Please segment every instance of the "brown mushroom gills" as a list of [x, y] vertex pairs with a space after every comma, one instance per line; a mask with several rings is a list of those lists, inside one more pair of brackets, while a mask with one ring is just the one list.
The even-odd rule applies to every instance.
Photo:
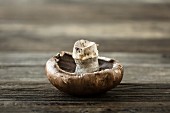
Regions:
[[57, 55], [48, 60], [46, 64], [46, 73], [49, 80], [52, 84], [53, 85], [61, 91], [62, 91], [69, 94], [79, 96], [87, 96], [99, 94], [103, 93], [115, 87], [121, 82], [123, 75], [123, 66], [112, 59], [108, 60], [100, 58], [98, 59], [100, 70], [92, 73], [78, 74], [75, 73], [75, 71], [76, 65], [71, 53], [66, 52], [62, 52], [62, 53]]
[[[61, 58], [60, 56], [60, 60], [58, 62], [59, 67], [63, 70], [67, 72], [74, 73], [76, 68], [76, 64], [74, 60], [75, 59], [73, 59], [71, 54], [66, 54], [68, 53], [64, 54]], [[114, 60], [106, 61], [99, 59], [98, 58], [99, 66], [99, 71], [106, 69], [111, 69], [113, 67], [113, 63], [116, 62]]]

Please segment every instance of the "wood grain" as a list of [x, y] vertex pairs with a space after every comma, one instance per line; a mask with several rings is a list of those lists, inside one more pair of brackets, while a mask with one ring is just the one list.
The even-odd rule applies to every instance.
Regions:
[[62, 1], [58, 1], [50, 0], [51, 1], [43, 0], [44, 1], [39, 0], [32, 2], [27, 0], [25, 1], [17, 0], [14, 2], [10, 1], [6, 1], [0, 0], [0, 51], [56, 51], [67, 50], [71, 51], [74, 42], [79, 39], [86, 39], [90, 40], [95, 41], [101, 45], [100, 50], [110, 52], [116, 51], [127, 52], [132, 52], [165, 53], [170, 53], [170, 23], [169, 25], [170, 17], [169, 11], [170, 9], [170, 4], [168, 0], [160, 1], [161, 0], [151, 1], [147, 0], [143, 1], [136, 1], [132, 0], [122, 1], [114, 1], [108, 0], [104, 2], [100, 0], [91, 1], [73, 0], [70, 1], [66, 0]]
[[[7, 101], [11, 100], [20, 101], [33, 101], [32, 99], [34, 98], [34, 101], [64, 101], [64, 99], [68, 103], [74, 103], [72, 102], [79, 103], [87, 102], [91, 103], [110, 102], [139, 102], [138, 98], [140, 98], [140, 102], [168, 102], [170, 101], [170, 97], [168, 89], [170, 88], [170, 85], [167, 84], [166, 86], [163, 84], [122, 84], [120, 85], [116, 88], [109, 91], [105, 94], [83, 98], [78, 97], [74, 97], [61, 92], [54, 88], [51, 84], [42, 82], [31, 82], [27, 81], [29, 82], [18, 82], [20, 83], [14, 82], [5, 82], [1, 82], [1, 97], [0, 95], [1, 100]], [[101, 98], [98, 101], [97, 98]], [[150, 91], [147, 90], [149, 89]]]
[[[99, 56], [102, 56], [116, 59], [116, 60], [120, 61], [123, 65], [128, 66], [144, 66], [149, 67], [147, 66], [154, 67], [166, 67], [166, 66], [168, 67], [170, 63], [170, 54], [168, 53], [161, 53], [163, 54], [156, 53], [152, 54], [144, 53], [137, 53], [113, 52], [99, 52]], [[47, 60], [61, 51], [54, 51], [52, 52], [0, 52], [0, 66], [36, 66], [36, 65], [40, 66], [44, 66]]]
[[[81, 111], [94, 112], [96, 109], [98, 113], [102, 111], [107, 112], [120, 111], [128, 113], [130, 113], [132, 109], [132, 111], [136, 112], [140, 111], [141, 112], [150, 112], [157, 113], [163, 111], [168, 113], [170, 102], [169, 104], [170, 99], [169, 92], [170, 85], [158, 84], [149, 84], [151, 85], [145, 84], [122, 84], [117, 87], [117, 88], [110, 91], [105, 94], [96, 96], [95, 97], [83, 98], [73, 97], [66, 94], [62, 93], [57, 90], [53, 89], [51, 85], [47, 83], [29, 82], [5, 82], [5, 85], [2, 81], [1, 84], [1, 94], [0, 98], [1, 100], [0, 105], [0, 109], [6, 113], [7, 112], [33, 112], [35, 111], [39, 113], [40, 112], [53, 112], [57, 111], [64, 112], [79, 112]], [[7, 108], [9, 109], [4, 109]], [[19, 108], [21, 109], [16, 109]]]
[[[122, 82], [123, 83], [170, 83], [170, 77], [169, 79], [170, 72], [169, 67], [170, 69], [170, 66], [166, 67], [163, 66], [159, 67], [141, 66], [125, 66], [124, 69], [125, 69], [124, 76]], [[7, 81], [5, 82], [12, 81], [16, 81], [20, 82], [28, 81], [43, 82], [47, 83], [48, 81], [46, 77], [45, 72], [44, 66], [14, 66], [7, 67], [9, 66], [2, 67], [1, 65], [0, 70], [1, 77], [0, 78], [0, 82]]]
[[[99, 55], [114, 58], [120, 61], [124, 66], [125, 70], [123, 79], [122, 83], [170, 83], [169, 74], [170, 76], [170, 69], [169, 71], [170, 65], [170, 61], [168, 55], [156, 54], [144, 54], [138, 53], [134, 54], [126, 53], [102, 53]], [[1, 51], [0, 56], [0, 73], [2, 76], [0, 77], [1, 79], [0, 81], [12, 80], [19, 81], [48, 81], [45, 76], [45, 72], [44, 70], [46, 61], [51, 57], [57, 53], [16, 53], [18, 52], [12, 53], [2, 53]]]
[[124, 77], [122, 83], [115, 88], [109, 91], [105, 94], [100, 95], [86, 98], [84, 97], [74, 97], [66, 94], [59, 91], [50, 84], [45, 75], [44, 69], [44, 65], [47, 60], [56, 53], [27, 53], [15, 52], [11, 53], [5, 52], [0, 52], [0, 104], [0, 109], [2, 113], [19, 113], [26, 112], [31, 113], [35, 112], [39, 113], [56, 112], [119, 112], [128, 113], [135, 112], [158, 113], [163, 112], [168, 113], [170, 109], [169, 110], [170, 100], [170, 77], [169, 79], [170, 69], [169, 71], [170, 64], [168, 54], [161, 54], [123, 53], [101, 53], [101, 55], [110, 57], [114, 57], [119, 59], [124, 63], [125, 69]]
[[[64, 113], [68, 112], [81, 113], [96, 112], [107, 113], [111, 112], [126, 113], [169, 113], [170, 109], [170, 69], [170, 16], [169, 12], [170, 8], [170, 0], [104, 0], [106, 1], [98, 0], [23, 0], [17, 0], [13, 1], [9, 0], [0, 0], [0, 113], [52, 113], [59, 112]], [[125, 70], [123, 79], [120, 85], [104, 94], [86, 98], [84, 97], [75, 97], [62, 93], [52, 86], [46, 78], [44, 70], [45, 62], [51, 57], [62, 50], [71, 51], [74, 43], [77, 39], [85, 39], [97, 42], [99, 45], [100, 56], [104, 56], [114, 58], [120, 61], [124, 66]]]
[[127, 113], [136, 112], [143, 113], [141, 112], [148, 113], [159, 113], [163, 111], [165, 113], [169, 113], [169, 107], [170, 103], [168, 102], [127, 102], [102, 102], [106, 105], [103, 106], [103, 104], [98, 104], [88, 103], [90, 104], [82, 103], [74, 103], [76, 102], [70, 103], [65, 103], [52, 101], [46, 102], [48, 101], [43, 102], [39, 101], [29, 102], [31, 101], [5, 101], [4, 103], [0, 102], [1, 104], [0, 108], [2, 113], [21, 113], [25, 112], [32, 113], [36, 112], [37, 113], [59, 112], [64, 113], [70, 113], [75, 112], [73, 113], [88, 112], [105, 112], [109, 113], [116, 112], [120, 112]]
[[107, 1], [102, 3], [101, 1], [97, 2], [85, 1], [87, 2], [81, 2], [73, 0], [71, 1], [65, 0], [67, 1], [49, 1], [45, 0], [44, 2], [39, 1], [35, 2], [21, 2], [20, 0], [15, 0], [17, 1], [13, 2], [10, 1], [2, 3], [1, 7], [0, 8], [1, 12], [0, 19], [4, 21], [5, 22], [9, 21], [14, 22], [26, 22], [31, 23], [29, 22], [38, 23], [49, 23], [64, 22], [68, 23], [69, 22], [101, 22], [111, 22], [123, 20], [133, 20], [138, 21], [145, 20], [158, 21], [160, 20], [165, 21], [169, 21], [170, 17], [169, 12], [169, 2], [156, 3], [152, 3], [146, 2], [142, 3], [138, 2], [136, 4], [134, 0], [132, 1], [127, 0], [126, 2], [107, 2]]
[[[0, 41], [0, 51], [6, 51], [10, 52], [13, 51], [30, 52], [34, 51], [34, 52], [38, 51], [39, 52], [48, 52], [61, 51], [63, 50], [68, 51], [72, 51], [73, 43], [79, 39], [85, 39], [97, 42], [100, 46], [99, 45], [99, 50], [104, 52], [133, 52], [152, 53], [164, 53], [166, 54], [170, 52], [170, 43], [169, 45], [170, 39], [127, 39], [102, 39], [84, 38], [68, 38], [64, 37], [60, 38], [53, 37], [53, 38], [38, 39], [34, 38], [24, 38], [20, 37], [14, 38], [10, 37], [12, 38], [6, 38], [1, 40], [3, 41]], [[67, 41], [67, 42], [64, 41], [68, 40]], [[20, 43], [20, 44], [17, 43], [21, 42]]]

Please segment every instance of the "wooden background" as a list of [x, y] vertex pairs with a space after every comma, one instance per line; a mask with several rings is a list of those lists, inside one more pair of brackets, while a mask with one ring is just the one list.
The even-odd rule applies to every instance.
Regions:
[[104, 0], [106, 1], [98, 0], [30, 0], [13, 0], [15, 1], [7, 0], [0, 0], [0, 51], [20, 51], [25, 52], [32, 51], [58, 51], [65, 50], [72, 51], [72, 47], [75, 41], [79, 39], [86, 39], [90, 40], [95, 41], [101, 45], [99, 47], [100, 51], [115, 52], [115, 51], [122, 52], [147, 52], [149, 53], [154, 52], [169, 53], [170, 43], [170, 4], [169, 0]]
[[[87, 112], [108, 112], [131, 113], [169, 113], [170, 109], [170, 24], [170, 0], [0, 0], [0, 113], [21, 113], [25, 112], [30, 113], [77, 112]], [[121, 84], [116, 88], [103, 95], [89, 98], [80, 98], [71, 96], [63, 93], [57, 90], [50, 84], [45, 75], [44, 70], [45, 62], [52, 56], [61, 50], [72, 51], [73, 43], [79, 39], [85, 39], [95, 41], [100, 45], [99, 47], [100, 55], [118, 59], [124, 66], [125, 70], [124, 77]]]

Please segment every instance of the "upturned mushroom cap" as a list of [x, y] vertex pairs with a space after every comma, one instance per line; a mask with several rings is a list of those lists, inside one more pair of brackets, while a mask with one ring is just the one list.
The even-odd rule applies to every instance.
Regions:
[[55, 56], [49, 59], [46, 64], [46, 74], [50, 82], [59, 90], [72, 95], [82, 96], [86, 96], [91, 95], [103, 93], [115, 87], [121, 82], [123, 75], [123, 66], [115, 61], [115, 60], [109, 58], [101, 57], [98, 58], [99, 66], [99, 71], [94, 72], [90, 73], [80, 74], [76, 74], [75, 71], [76, 65], [73, 58], [71, 53], [67, 52], [61, 52], [63, 53], [59, 53]]

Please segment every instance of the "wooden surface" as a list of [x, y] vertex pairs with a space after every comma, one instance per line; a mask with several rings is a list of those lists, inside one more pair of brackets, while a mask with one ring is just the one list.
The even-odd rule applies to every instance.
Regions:
[[[13, 1], [7, 0], [0, 0], [0, 51], [23, 51], [21, 52], [30, 51], [52, 51], [50, 52], [63, 50], [72, 51], [72, 47], [75, 41], [79, 39], [86, 39], [94, 41], [100, 44], [100, 51], [111, 52], [115, 51], [120, 52], [140, 52], [155, 53], [160, 52], [169, 53], [170, 43], [170, 4], [169, 0], [104, 0], [106, 1], [98, 0], [93, 1], [89, 0], [36, 0], [36, 2], [33, 0], [17, 0]], [[104, 48], [102, 44], [106, 44]]]
[[[72, 112], [85, 113], [98, 112], [139, 113], [169, 113], [170, 109], [170, 12], [170, 0], [83, 0], [4, 0], [0, 0], [0, 113], [39, 113]], [[114, 58], [120, 61], [124, 66], [125, 70], [123, 79], [120, 85], [105, 94], [94, 97], [82, 98], [74, 97], [63, 93], [59, 91], [50, 84], [45, 75], [44, 67], [47, 60], [61, 50], [72, 51], [73, 43], [79, 39], [87, 39], [97, 42], [99, 45], [100, 56], [104, 56]]]
[[145, 54], [113, 53], [101, 53], [102, 56], [114, 57], [115, 58], [121, 60], [122, 64], [124, 65], [125, 69], [124, 77], [121, 84], [117, 87], [109, 91], [105, 94], [94, 97], [85, 98], [75, 97], [65, 94], [59, 91], [50, 84], [45, 75], [44, 69], [44, 65], [48, 58], [49, 58], [56, 53], [19, 53], [17, 52], [13, 53], [9, 53], [1, 52], [0, 55], [0, 108], [2, 113], [9, 113], [7, 112], [18, 113], [26, 112], [30, 113], [34, 112], [38, 113], [57, 112], [118, 112], [129, 113], [133, 112], [148, 113], [158, 113], [163, 112], [168, 113], [170, 110], [170, 76], [170, 57], [164, 57], [160, 54]]

